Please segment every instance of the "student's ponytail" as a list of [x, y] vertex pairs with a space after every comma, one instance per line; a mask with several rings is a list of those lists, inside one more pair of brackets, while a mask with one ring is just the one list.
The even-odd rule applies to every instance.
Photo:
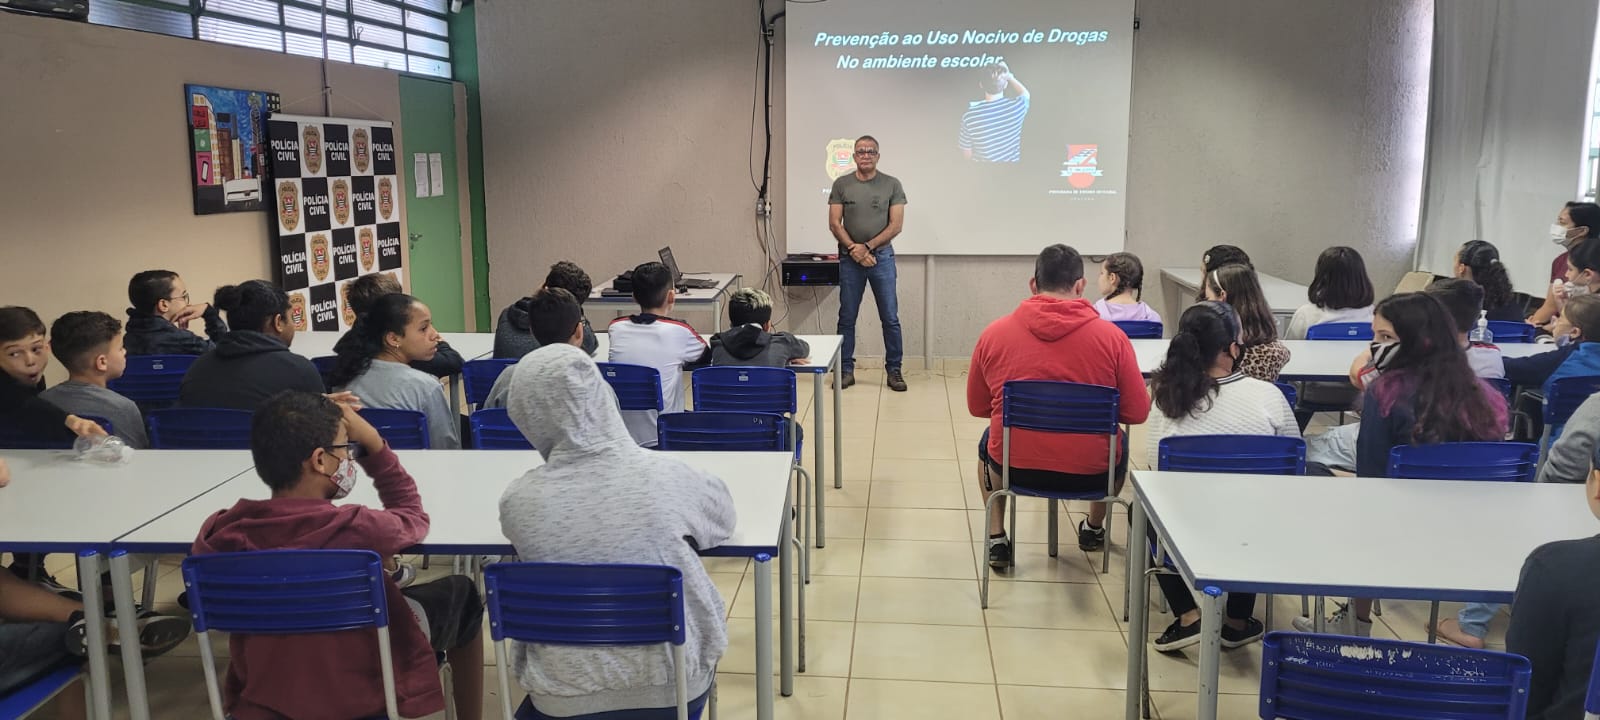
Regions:
[[365, 373], [371, 366], [373, 360], [385, 350], [384, 339], [389, 332], [403, 336], [410, 318], [411, 306], [417, 301], [411, 296], [394, 292], [378, 298], [366, 314], [359, 316], [349, 332], [335, 345], [336, 362], [328, 378], [329, 387], [337, 388], [344, 387]]
[[1482, 287], [1485, 295], [1483, 305], [1484, 309], [1493, 309], [1501, 307], [1511, 302], [1513, 298], [1513, 287], [1496, 247], [1487, 241], [1473, 240], [1463, 245], [1458, 253], [1458, 262], [1470, 269], [1472, 274], [1472, 280]]
[[1108, 300], [1128, 292], [1132, 293], [1135, 300], [1142, 300], [1143, 267], [1138, 257], [1130, 253], [1118, 252], [1107, 256], [1104, 266], [1105, 272], [1117, 276], [1117, 287], [1107, 296]]
[[276, 318], [283, 316], [288, 312], [290, 303], [287, 294], [277, 286], [264, 280], [251, 280], [239, 284], [219, 287], [214, 293], [213, 303], [218, 310], [226, 314], [227, 322], [232, 329], [265, 332], [268, 325]]
[[1210, 374], [1219, 354], [1226, 353], [1239, 336], [1239, 321], [1233, 309], [1225, 303], [1207, 301], [1191, 306], [1181, 316], [1177, 332], [1170, 342], [1164, 362], [1151, 378], [1152, 397], [1155, 406], [1165, 416], [1172, 419], [1197, 415], [1210, 409], [1212, 397], [1218, 389], [1218, 383]]

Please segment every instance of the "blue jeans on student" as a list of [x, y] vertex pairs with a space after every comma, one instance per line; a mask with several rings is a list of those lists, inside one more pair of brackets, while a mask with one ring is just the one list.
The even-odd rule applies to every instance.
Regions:
[[840, 307], [837, 332], [842, 336], [842, 363], [844, 372], [852, 372], [855, 365], [856, 322], [867, 286], [870, 282], [884, 336], [886, 369], [896, 370], [901, 368], [903, 359], [903, 342], [901, 326], [898, 317], [895, 253], [892, 246], [884, 246], [873, 253], [878, 263], [871, 267], [864, 267], [845, 254], [840, 255]]
[[1482, 639], [1486, 637], [1489, 623], [1499, 611], [1500, 605], [1483, 603], [1467, 603], [1458, 613], [1458, 623], [1464, 632], [1477, 638]]

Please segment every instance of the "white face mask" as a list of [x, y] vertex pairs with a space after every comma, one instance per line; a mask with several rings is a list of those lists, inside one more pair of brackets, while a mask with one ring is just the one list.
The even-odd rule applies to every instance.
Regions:
[[336, 491], [332, 498], [335, 500], [347, 497], [353, 489], [357, 480], [356, 464], [351, 460], [347, 458], [341, 460], [338, 468], [330, 478], [336, 486]]
[[1569, 229], [1559, 224], [1552, 224], [1549, 230], [1550, 238], [1555, 244], [1565, 245], [1568, 241], [1568, 235]]

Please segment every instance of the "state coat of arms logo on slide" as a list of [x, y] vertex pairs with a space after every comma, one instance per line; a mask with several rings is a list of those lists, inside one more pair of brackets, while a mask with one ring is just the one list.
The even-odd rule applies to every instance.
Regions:
[[831, 181], [850, 173], [854, 170], [853, 152], [854, 148], [854, 140], [849, 138], [833, 139], [828, 143], [826, 157], [826, 171]]
[[1103, 173], [1098, 166], [1098, 144], [1068, 144], [1066, 158], [1062, 166], [1061, 174], [1073, 188], [1082, 189], [1090, 187]]

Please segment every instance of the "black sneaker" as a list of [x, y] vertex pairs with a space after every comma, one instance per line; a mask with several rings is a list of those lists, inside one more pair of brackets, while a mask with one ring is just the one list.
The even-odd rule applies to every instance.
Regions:
[[1225, 648], [1236, 648], [1260, 640], [1265, 632], [1264, 624], [1254, 618], [1246, 618], [1244, 628], [1236, 629], [1225, 623], [1221, 631], [1221, 645]]
[[836, 382], [842, 390], [848, 388], [855, 384], [855, 377], [852, 370], [843, 370]]
[[905, 392], [908, 388], [900, 369], [890, 369], [886, 371], [888, 387], [893, 391], [900, 392]]
[[1198, 643], [1200, 639], [1201, 623], [1197, 622], [1188, 626], [1183, 626], [1180, 620], [1174, 620], [1167, 628], [1153, 643], [1153, 648], [1159, 652], [1165, 653], [1178, 651]]
[[1006, 539], [997, 539], [990, 544], [988, 552], [988, 562], [991, 569], [1001, 572], [1008, 572], [1013, 564], [1013, 555], [1011, 543]]
[[1081, 550], [1086, 551], [1095, 551], [1103, 548], [1105, 541], [1106, 532], [1104, 527], [1098, 528], [1093, 528], [1087, 525], [1087, 521], [1083, 520], [1078, 527], [1078, 543]]
[[[190, 621], [180, 617], [160, 614], [147, 610], [139, 612], [137, 623], [139, 634], [138, 639], [143, 656], [148, 659], [161, 655], [175, 648], [188, 638], [192, 629]], [[67, 636], [67, 649], [75, 655], [82, 656], [87, 654], [87, 621], [81, 613], [74, 613], [70, 621]], [[115, 625], [107, 624], [107, 651], [113, 655], [120, 654], [121, 646], [115, 631]]]

